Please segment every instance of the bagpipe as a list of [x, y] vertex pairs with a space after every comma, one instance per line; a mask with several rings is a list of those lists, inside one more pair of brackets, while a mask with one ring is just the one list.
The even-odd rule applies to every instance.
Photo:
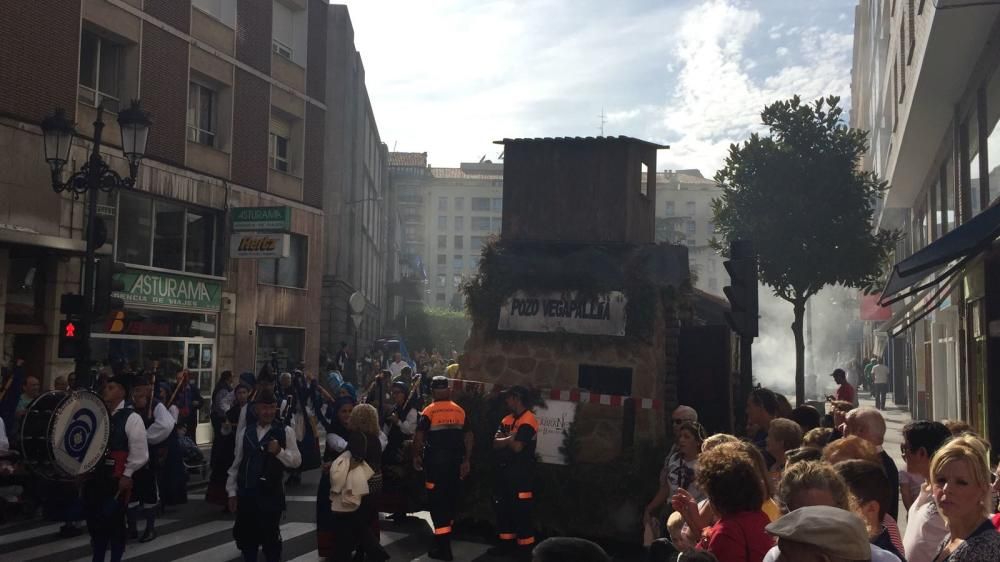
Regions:
[[[181, 371], [177, 378], [177, 383], [171, 395], [164, 405], [168, 410], [173, 405], [181, 390], [187, 385], [190, 375], [189, 371], [185, 369]], [[186, 405], [182, 407], [179, 407], [182, 418], [187, 415], [188, 406]]]

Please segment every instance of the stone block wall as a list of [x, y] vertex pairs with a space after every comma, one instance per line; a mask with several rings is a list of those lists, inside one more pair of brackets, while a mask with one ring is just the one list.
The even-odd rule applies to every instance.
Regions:
[[[669, 435], [667, 425], [670, 411], [677, 404], [677, 361], [679, 326], [673, 308], [658, 301], [658, 311], [651, 336], [646, 340], [630, 337], [619, 338], [550, 334], [498, 332], [476, 320], [460, 360], [462, 378], [508, 386], [517, 384], [540, 389], [585, 390], [578, 387], [580, 364], [632, 369], [632, 397], [637, 399], [648, 398], [661, 401], [661, 409], [637, 409], [635, 419], [635, 441], [648, 441], [656, 445], [664, 445]], [[585, 403], [577, 410], [576, 427], [587, 462], [604, 462], [617, 457], [621, 451], [625, 408]]]

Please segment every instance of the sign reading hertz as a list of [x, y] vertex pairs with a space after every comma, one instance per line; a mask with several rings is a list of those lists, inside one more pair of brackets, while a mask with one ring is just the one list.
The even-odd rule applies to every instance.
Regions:
[[231, 238], [230, 257], [235, 258], [277, 258], [288, 257], [290, 249], [290, 235], [284, 234], [233, 233]]
[[538, 295], [529, 295], [522, 291], [518, 291], [504, 302], [500, 312], [498, 329], [509, 331], [536, 332], [562, 332], [593, 335], [625, 336], [626, 323], [625, 307], [627, 302], [623, 293], [615, 291], [592, 299], [578, 298], [575, 293], [561, 293], [555, 292]]

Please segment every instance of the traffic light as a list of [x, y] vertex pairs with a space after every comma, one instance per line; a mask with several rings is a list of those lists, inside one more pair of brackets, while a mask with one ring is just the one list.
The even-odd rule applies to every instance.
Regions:
[[112, 296], [113, 293], [124, 291], [124, 283], [119, 276], [125, 273], [126, 269], [124, 265], [114, 261], [109, 257], [99, 259], [97, 266], [97, 274], [94, 298], [94, 313], [95, 317], [105, 316], [112, 311], [124, 308], [124, 301], [120, 298]]
[[736, 240], [731, 243], [730, 258], [723, 264], [730, 278], [730, 285], [723, 288], [724, 293], [729, 301], [731, 310], [726, 316], [732, 330], [744, 338], [752, 338], [758, 336], [757, 264], [750, 241]]
[[82, 327], [76, 319], [67, 319], [60, 322], [58, 346], [58, 358], [71, 358], [76, 357], [79, 343], [83, 340]]

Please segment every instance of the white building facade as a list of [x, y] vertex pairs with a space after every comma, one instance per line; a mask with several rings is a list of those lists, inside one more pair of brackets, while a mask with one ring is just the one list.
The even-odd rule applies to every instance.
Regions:
[[1000, 254], [993, 248], [994, 226], [1000, 222], [994, 205], [1000, 195], [1000, 78], [1000, 5], [971, 5], [950, 0], [861, 0], [856, 10], [854, 67], [852, 75], [852, 126], [871, 131], [871, 147], [862, 164], [890, 185], [880, 205], [876, 227], [901, 231], [903, 236], [892, 259], [894, 266], [882, 296], [883, 303], [892, 303], [893, 316], [888, 321], [869, 324], [868, 352], [888, 358], [892, 371], [895, 403], [908, 404], [915, 418], [931, 419], [958, 418], [967, 420], [983, 436], [999, 431], [987, 405], [1000, 398], [1000, 377], [994, 375], [1000, 362], [1000, 348], [992, 332], [1000, 332]]

